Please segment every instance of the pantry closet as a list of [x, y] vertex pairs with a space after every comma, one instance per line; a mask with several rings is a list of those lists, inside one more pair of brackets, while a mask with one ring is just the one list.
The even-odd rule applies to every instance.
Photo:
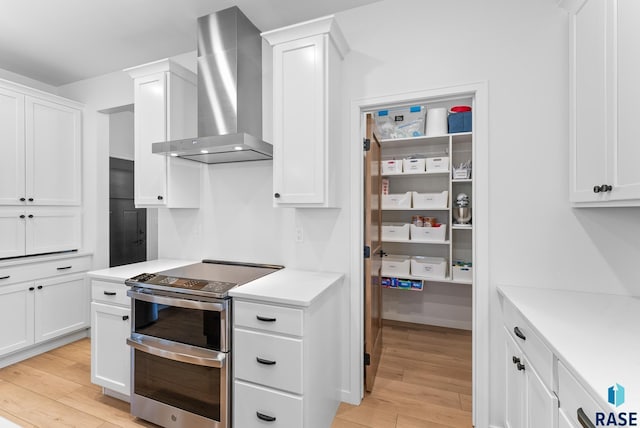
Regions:
[[[375, 234], [376, 226], [368, 222], [380, 218], [380, 252], [371, 252], [371, 257], [379, 263], [370, 263], [374, 268], [373, 273], [365, 267], [365, 284], [372, 284], [365, 289], [365, 366], [372, 356], [366, 354], [375, 351], [369, 329], [376, 324], [367, 318], [379, 310], [382, 319], [460, 329], [471, 330], [473, 325], [474, 231], [473, 213], [475, 193], [473, 173], [474, 146], [475, 142], [472, 119], [474, 115], [474, 95], [466, 95], [406, 101], [376, 107], [363, 112], [369, 127], [365, 144], [365, 152], [378, 140], [380, 147], [379, 170], [374, 166], [364, 170], [364, 180], [375, 182], [379, 174], [380, 202], [378, 213], [375, 193], [365, 203], [365, 236]], [[367, 306], [376, 303], [375, 294], [380, 293], [381, 307], [371, 308]], [[364, 161], [372, 164], [370, 155], [366, 152]], [[367, 391], [371, 388], [372, 382], [365, 380]], [[365, 195], [370, 189], [365, 185]], [[381, 269], [375, 273], [376, 265]]]

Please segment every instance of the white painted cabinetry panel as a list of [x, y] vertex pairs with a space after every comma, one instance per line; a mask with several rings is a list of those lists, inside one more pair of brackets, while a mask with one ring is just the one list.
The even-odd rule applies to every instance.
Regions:
[[92, 383], [100, 385], [127, 396], [130, 394], [130, 350], [125, 340], [130, 334], [130, 308], [92, 302], [91, 307], [91, 317], [93, 337], [91, 343], [91, 353], [92, 357], [91, 376]]
[[236, 396], [243, 397], [236, 404], [234, 401], [234, 425], [244, 428], [260, 428], [268, 426], [275, 428], [284, 428], [303, 427], [303, 398], [239, 381], [235, 381], [234, 388]]
[[27, 254], [40, 254], [66, 250], [79, 249], [81, 245], [81, 224], [80, 211], [74, 208], [50, 207], [52, 208], [36, 207], [26, 209], [26, 232], [25, 245]]
[[640, 30], [637, 25], [640, 15], [640, 6], [633, 0], [587, 0], [583, 2], [576, 2], [571, 14], [570, 61], [571, 90], [570, 105], [570, 200], [580, 206], [640, 206], [640, 171], [637, 167], [637, 162], [640, 158], [640, 146], [637, 142], [636, 119], [634, 113], [640, 106], [640, 90], [636, 82], [640, 64], [637, 53], [640, 48]]
[[0, 212], [0, 238], [0, 258], [5, 258], [25, 255], [25, 235], [26, 219], [23, 208], [3, 208]]
[[337, 202], [336, 171], [336, 147], [340, 142], [341, 111], [339, 102], [340, 90], [340, 70], [342, 59], [349, 49], [332, 16], [312, 21], [263, 33], [263, 37], [273, 48], [273, 78], [274, 122], [273, 126], [274, 166], [274, 205], [294, 207], [335, 207]]
[[58, 103], [27, 96], [25, 100], [26, 182], [27, 205], [80, 205], [81, 197], [81, 111]]
[[32, 283], [21, 283], [19, 284], [4, 286], [0, 287], [0, 325], [7, 327], [3, 329], [0, 338], [0, 356], [26, 347], [34, 343], [34, 299], [35, 285]]
[[163, 60], [125, 70], [129, 73], [134, 80], [135, 109], [134, 113], [135, 143], [135, 204], [140, 207], [199, 208], [200, 170], [200, 163], [152, 153], [152, 144], [168, 140], [192, 137], [196, 135], [196, 79], [193, 73], [168, 60]]
[[20, 199], [25, 197], [25, 174], [24, 170], [25, 160], [24, 133], [24, 94], [0, 87], [0, 145], [2, 152], [0, 159], [0, 205], [20, 205]]

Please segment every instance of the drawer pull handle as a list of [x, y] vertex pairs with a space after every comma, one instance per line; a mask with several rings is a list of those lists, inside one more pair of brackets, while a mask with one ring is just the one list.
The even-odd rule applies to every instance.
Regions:
[[5, 276], [1, 277], [0, 276], [0, 280], [9, 279], [10, 277], [10, 275]]
[[276, 320], [276, 318], [272, 318], [264, 317], [258, 315], [256, 316], [257, 320], [265, 322], [275, 322]]
[[514, 328], [514, 332], [517, 337], [523, 340], [526, 340], [526, 337], [517, 326], [515, 327]]
[[524, 371], [525, 369], [525, 365], [519, 362], [516, 365], [517, 369], [520, 371]]
[[515, 356], [513, 356], [512, 359], [513, 363], [516, 364], [521, 362], [520, 358], [519, 358]]
[[268, 422], [272, 422], [276, 421], [276, 417], [266, 415], [262, 413], [258, 412], [256, 412], [256, 415], [258, 419]]
[[595, 426], [588, 417], [585, 413], [582, 408], [578, 408], [577, 411], [577, 417], [578, 421], [581, 425], [584, 428], [595, 428]]
[[72, 265], [68, 265], [70, 266], [59, 267], [56, 269], [60, 271], [63, 270], [67, 270], [72, 268]]
[[108, 291], [103, 291], [104, 295], [111, 296], [115, 296], [117, 293], [116, 292]]
[[129, 316], [128, 315], [124, 315], [123, 317], [122, 315], [122, 320], [125, 321], [129, 319]]
[[276, 361], [263, 359], [259, 357], [256, 357], [256, 361], [261, 364], [266, 365], [275, 365], [276, 363]]

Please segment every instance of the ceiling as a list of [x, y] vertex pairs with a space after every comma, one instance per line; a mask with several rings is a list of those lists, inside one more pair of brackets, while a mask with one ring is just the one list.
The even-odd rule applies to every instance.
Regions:
[[381, 0], [18, 0], [0, 0], [0, 68], [55, 86], [62, 85], [195, 50], [196, 46], [196, 18], [232, 6], [236, 4], [262, 32], [375, 2]]

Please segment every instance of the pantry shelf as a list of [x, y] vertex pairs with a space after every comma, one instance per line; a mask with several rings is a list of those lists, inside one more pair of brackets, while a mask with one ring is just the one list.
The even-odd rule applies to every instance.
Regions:
[[437, 208], [409, 208], [399, 207], [395, 207], [393, 208], [382, 208], [382, 211], [449, 211], [449, 208], [445, 207]]
[[384, 177], [410, 177], [430, 175], [446, 175], [450, 174], [450, 170], [443, 170], [441, 171], [437, 171], [415, 172], [407, 172], [391, 173], [387, 173], [381, 175]]
[[449, 240], [441, 241], [431, 241], [407, 240], [399, 240], [401, 239], [395, 240], [383, 239], [382, 242], [385, 243], [399, 243], [420, 244], [434, 244], [443, 245], [447, 245], [451, 242]]
[[452, 183], [470, 183], [474, 180], [472, 179], [451, 179]]
[[435, 278], [426, 278], [417, 276], [409, 275], [404, 275], [400, 276], [394, 275], [385, 275], [383, 272], [381, 275], [382, 277], [403, 279], [410, 280], [420, 280], [425, 282], [448, 283], [470, 285], [472, 285], [472, 281], [466, 280], [455, 280], [450, 277], [442, 278], [441, 279]]
[[472, 230], [472, 225], [458, 225], [454, 224], [453, 226], [452, 224], [452, 229], [457, 230]]

